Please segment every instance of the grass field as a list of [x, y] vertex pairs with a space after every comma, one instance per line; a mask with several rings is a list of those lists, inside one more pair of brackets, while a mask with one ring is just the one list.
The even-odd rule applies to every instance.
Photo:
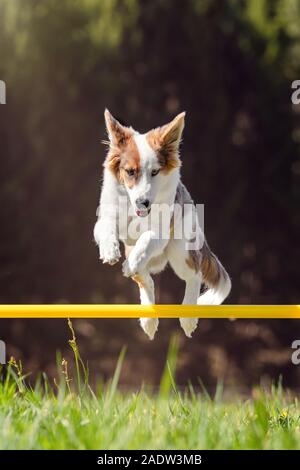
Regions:
[[285, 393], [280, 386], [273, 387], [268, 394], [258, 388], [253, 391], [251, 399], [245, 400], [223, 401], [222, 396], [222, 388], [218, 387], [215, 395], [212, 399], [203, 389], [201, 393], [189, 387], [184, 391], [178, 391], [174, 381], [177, 351], [176, 342], [171, 342], [169, 354], [159, 391], [154, 395], [142, 389], [136, 393], [119, 391], [118, 382], [124, 355], [122, 350], [112, 381], [93, 392], [88, 383], [88, 372], [80, 358], [74, 332], [70, 344], [74, 353], [77, 374], [71, 379], [66, 361], [60, 360], [60, 374], [54, 387], [49, 385], [47, 378], [42, 376], [33, 389], [26, 384], [21, 365], [12, 360], [2, 375], [0, 386], [0, 449], [300, 449], [300, 409], [298, 400]]

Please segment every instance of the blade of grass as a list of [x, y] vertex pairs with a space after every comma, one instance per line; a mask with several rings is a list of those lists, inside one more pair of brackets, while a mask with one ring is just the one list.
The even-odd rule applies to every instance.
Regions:
[[175, 376], [176, 370], [177, 361], [179, 346], [178, 341], [178, 337], [175, 335], [171, 337], [168, 350], [166, 362], [164, 370], [161, 378], [159, 390], [159, 396], [165, 398], [169, 396], [173, 385], [172, 381], [175, 383], [173, 376]]
[[110, 404], [111, 404], [116, 392], [122, 367], [126, 351], [126, 346], [124, 346], [120, 352], [116, 367], [114, 373], [110, 386], [109, 385], [108, 390], [105, 401], [105, 406], [109, 408]]

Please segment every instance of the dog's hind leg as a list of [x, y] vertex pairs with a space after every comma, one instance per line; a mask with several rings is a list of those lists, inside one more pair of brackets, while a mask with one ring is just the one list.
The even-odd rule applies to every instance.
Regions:
[[[182, 304], [193, 305], [197, 304], [197, 299], [200, 292], [201, 280], [200, 276], [197, 274], [191, 277], [186, 279], [185, 293], [184, 298]], [[197, 318], [180, 318], [180, 323], [187, 337], [191, 337], [191, 335], [197, 326], [198, 320]]]
[[[155, 303], [154, 283], [152, 278], [148, 272], [144, 271], [143, 273], [133, 276], [132, 279], [138, 284], [140, 292], [140, 299], [142, 305], [150, 305]], [[140, 323], [142, 328], [151, 340], [153, 339], [158, 327], [159, 320], [156, 318], [140, 318]]]
[[[193, 265], [190, 261], [189, 252], [185, 250], [184, 240], [173, 240], [168, 247], [168, 259], [172, 268], [179, 278], [186, 282], [184, 298], [182, 304], [189, 305], [197, 305], [197, 300], [199, 296], [201, 284], [201, 274]], [[190, 337], [197, 326], [198, 320], [197, 318], [180, 318], [180, 324], [184, 331], [186, 336]]]

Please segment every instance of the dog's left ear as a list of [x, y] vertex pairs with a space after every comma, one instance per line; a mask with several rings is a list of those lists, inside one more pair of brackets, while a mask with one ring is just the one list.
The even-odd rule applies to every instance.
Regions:
[[177, 151], [180, 143], [185, 122], [185, 112], [182, 112], [175, 117], [171, 122], [163, 126], [160, 130], [160, 139], [162, 147], [166, 149], [166, 151]]

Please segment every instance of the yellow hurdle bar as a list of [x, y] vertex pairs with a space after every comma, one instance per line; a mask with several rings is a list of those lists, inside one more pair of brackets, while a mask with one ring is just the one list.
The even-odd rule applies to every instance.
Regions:
[[300, 318], [300, 305], [219, 305], [215, 306], [181, 305], [150, 305], [124, 304], [120, 305], [116, 304], [87, 304], [79, 305], [57, 304], [59, 305], [47, 304], [23, 305], [0, 305], [0, 318], [109, 318], [131, 318], [148, 317], [171, 318], [189, 317], [204, 318], [230, 318], [291, 319]]

